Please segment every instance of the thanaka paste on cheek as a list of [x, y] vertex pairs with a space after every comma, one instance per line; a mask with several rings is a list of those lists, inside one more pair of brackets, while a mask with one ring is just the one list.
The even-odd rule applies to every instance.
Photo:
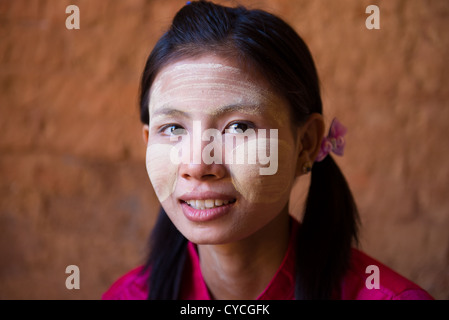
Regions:
[[[273, 203], [288, 197], [291, 187], [294, 181], [294, 173], [293, 166], [294, 160], [292, 156], [293, 149], [286, 141], [278, 140], [278, 166], [279, 170], [273, 175], [260, 175], [260, 169], [267, 166], [259, 164], [258, 160], [256, 164], [230, 164], [230, 171], [233, 185], [236, 190], [248, 201], [255, 203]], [[249, 144], [245, 142], [234, 149], [245, 148], [245, 152], [254, 152], [258, 153], [265, 152], [270, 152], [270, 150], [254, 150], [257, 144]], [[265, 145], [268, 149], [270, 144], [270, 139], [264, 139], [267, 141], [258, 144], [258, 146]], [[233, 152], [238, 152], [238, 150], [233, 150]]]
[[147, 146], [146, 159], [146, 169], [156, 194], [161, 203], [171, 196], [175, 189], [178, 176], [178, 165], [172, 163], [170, 159], [170, 154], [173, 146], [169, 144], [153, 144]]

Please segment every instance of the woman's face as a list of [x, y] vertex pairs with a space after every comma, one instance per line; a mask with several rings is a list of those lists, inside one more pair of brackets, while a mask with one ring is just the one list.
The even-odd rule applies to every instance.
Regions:
[[251, 235], [269, 223], [286, 208], [294, 180], [301, 140], [293, 136], [296, 131], [291, 127], [289, 106], [283, 98], [274, 92], [263, 78], [254, 72], [241, 68], [237, 63], [212, 55], [206, 55], [199, 58], [181, 60], [168, 65], [159, 72], [150, 90], [148, 137], [146, 160], [147, 171], [158, 198], [169, 217], [181, 233], [192, 242], [199, 244], [223, 244], [240, 240]]

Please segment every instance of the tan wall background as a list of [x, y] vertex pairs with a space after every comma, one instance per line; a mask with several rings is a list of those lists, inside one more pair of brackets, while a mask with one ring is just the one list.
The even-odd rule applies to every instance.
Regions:
[[[148, 234], [154, 222], [158, 204], [146, 174], [144, 159], [145, 152], [137, 109], [137, 95], [140, 76], [147, 54], [184, 1], [104, 0], [13, 0], [0, 0], [0, 299], [98, 299], [116, 278], [144, 260]], [[363, 225], [361, 232], [362, 249], [420, 285], [438, 299], [449, 299], [449, 102], [449, 36], [449, 2], [445, 0], [343, 0], [268, 1], [240, 1], [252, 7], [259, 7], [280, 15], [302, 35], [312, 51], [321, 77], [327, 124], [335, 115], [349, 128], [346, 155], [337, 159], [350, 184], [359, 206]], [[78, 265], [81, 273], [81, 289], [67, 291], [65, 267], [72, 264]], [[381, 30], [367, 30], [365, 8], [372, 3], [380, 7]], [[80, 7], [81, 30], [67, 30], [65, 9], [71, 3]]]

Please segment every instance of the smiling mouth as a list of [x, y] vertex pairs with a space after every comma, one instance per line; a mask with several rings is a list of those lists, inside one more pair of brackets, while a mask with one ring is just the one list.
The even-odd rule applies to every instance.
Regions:
[[183, 200], [182, 202], [197, 210], [202, 210], [215, 208], [224, 206], [230, 204], [235, 203], [236, 199], [231, 200], [213, 199], [208, 199], [204, 200], [189, 200], [185, 201]]

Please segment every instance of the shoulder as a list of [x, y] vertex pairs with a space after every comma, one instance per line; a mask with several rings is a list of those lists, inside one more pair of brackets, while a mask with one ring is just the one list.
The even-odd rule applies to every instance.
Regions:
[[147, 299], [148, 293], [148, 279], [149, 271], [144, 272], [144, 266], [139, 266], [123, 275], [114, 282], [111, 286], [102, 296], [102, 300], [143, 300]]
[[351, 266], [343, 281], [341, 299], [362, 300], [433, 300], [433, 297], [429, 295], [426, 291], [414, 283], [390, 268], [359, 250], [352, 249]]

